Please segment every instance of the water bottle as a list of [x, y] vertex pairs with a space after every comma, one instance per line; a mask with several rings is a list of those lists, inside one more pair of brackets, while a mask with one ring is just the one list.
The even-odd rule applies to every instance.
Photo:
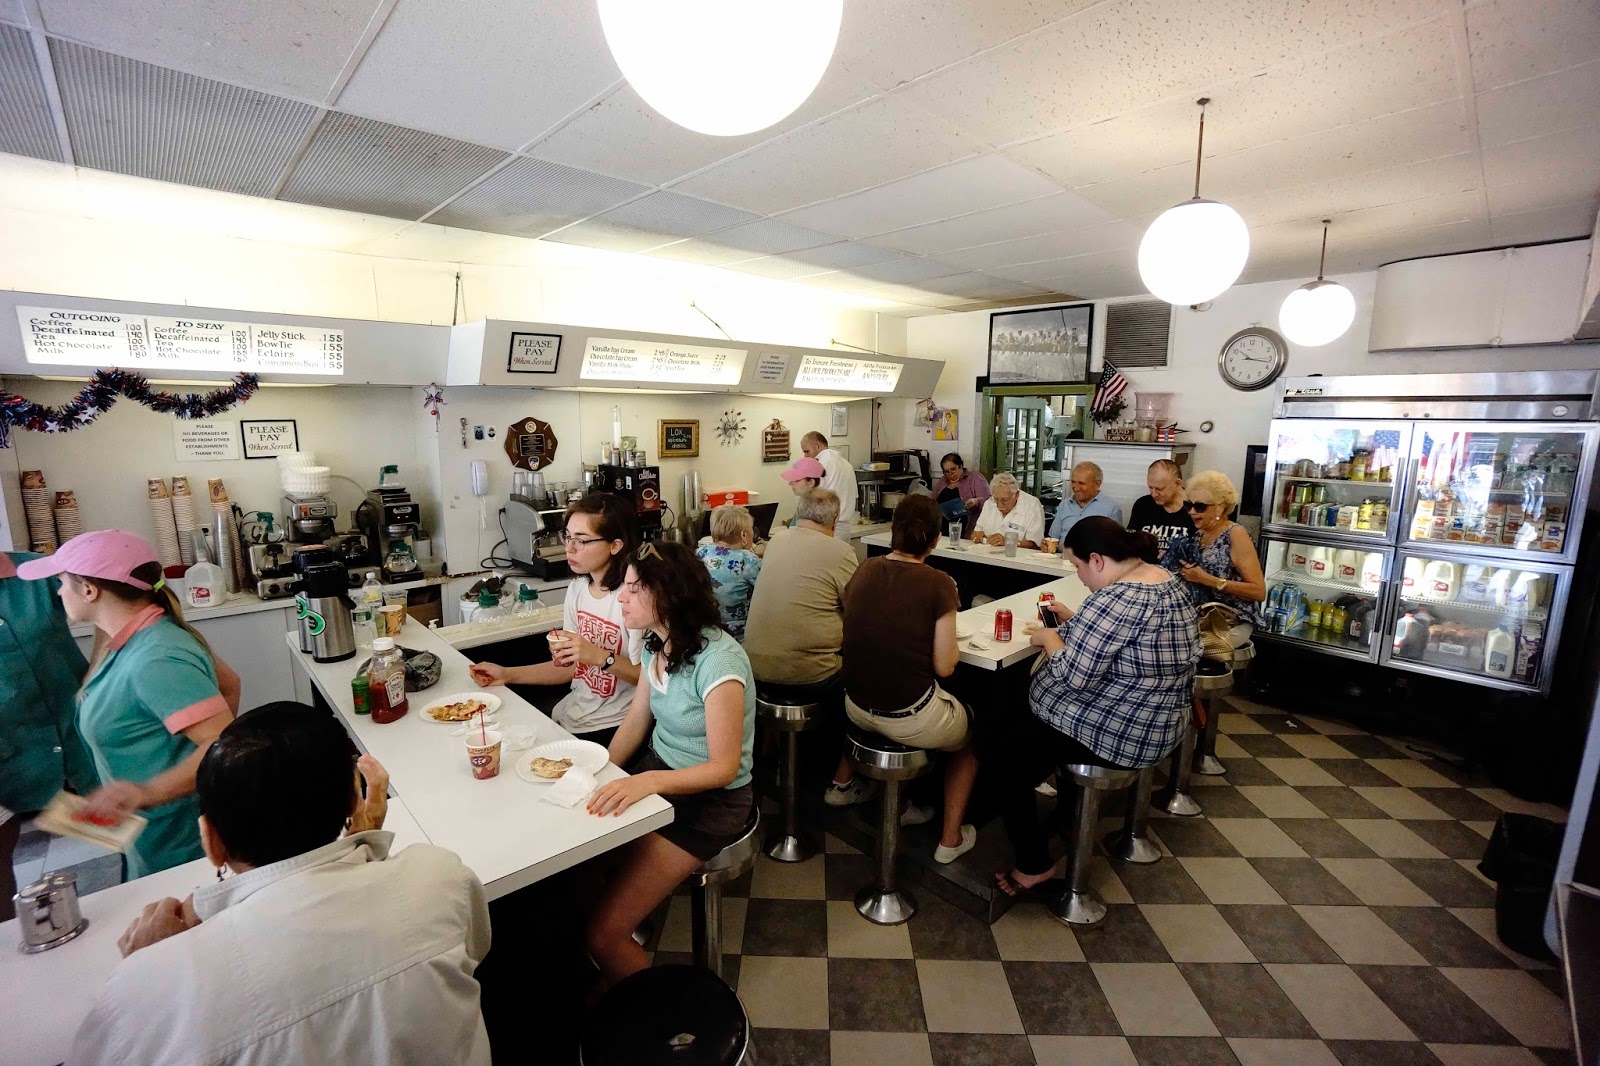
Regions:
[[517, 599], [512, 612], [514, 618], [532, 617], [540, 608], [537, 592], [531, 585], [524, 583], [520, 586]]
[[373, 608], [363, 600], [357, 602], [351, 612], [353, 634], [358, 647], [364, 650], [370, 650], [372, 643], [376, 636], [376, 625]]

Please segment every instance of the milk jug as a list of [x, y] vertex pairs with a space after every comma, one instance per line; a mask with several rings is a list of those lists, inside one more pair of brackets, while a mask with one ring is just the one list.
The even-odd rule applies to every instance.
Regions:
[[1460, 590], [1461, 578], [1461, 569], [1459, 564], [1444, 560], [1436, 559], [1428, 562], [1424, 568], [1421, 592], [1424, 596], [1440, 600], [1453, 601], [1457, 599]]
[[1323, 546], [1313, 546], [1306, 551], [1306, 571], [1309, 579], [1319, 581], [1333, 581], [1333, 549]]
[[1479, 604], [1486, 604], [1490, 602], [1489, 583], [1495, 568], [1481, 564], [1467, 564], [1464, 568], [1459, 598], [1463, 602]]
[[1490, 577], [1487, 588], [1487, 595], [1488, 601], [1499, 607], [1507, 607], [1511, 587], [1516, 578], [1517, 571], [1510, 569], [1498, 569]]
[[1360, 572], [1360, 554], [1352, 549], [1341, 549], [1335, 552], [1333, 562], [1334, 580], [1341, 584], [1354, 586], [1358, 583]]
[[1507, 599], [1507, 606], [1518, 607], [1530, 610], [1544, 606], [1544, 594], [1545, 590], [1544, 575], [1534, 572], [1522, 572], [1516, 579], [1511, 586]]
[[1420, 558], [1406, 558], [1404, 565], [1402, 579], [1402, 595], [1408, 597], [1418, 595], [1423, 591], [1421, 585], [1424, 563]]
[[1362, 589], [1375, 593], [1380, 589], [1383, 581], [1384, 559], [1381, 553], [1373, 552], [1364, 554], [1361, 566], [1360, 579], [1360, 585]]
[[1291, 543], [1287, 546], [1286, 556], [1288, 569], [1300, 574], [1305, 574], [1307, 570], [1307, 547], [1301, 544]]
[[1515, 660], [1516, 642], [1510, 633], [1503, 627], [1497, 627], [1486, 637], [1484, 672], [1493, 677], [1510, 678]]

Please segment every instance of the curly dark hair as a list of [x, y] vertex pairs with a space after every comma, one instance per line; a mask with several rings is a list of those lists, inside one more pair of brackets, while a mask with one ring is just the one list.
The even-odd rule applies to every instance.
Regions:
[[656, 617], [664, 624], [668, 634], [666, 642], [651, 630], [645, 637], [645, 647], [658, 656], [667, 646], [666, 673], [673, 673], [692, 663], [707, 644], [706, 630], [723, 627], [708, 570], [692, 550], [681, 544], [663, 541], [643, 543], [629, 560], [640, 586], [651, 594]]

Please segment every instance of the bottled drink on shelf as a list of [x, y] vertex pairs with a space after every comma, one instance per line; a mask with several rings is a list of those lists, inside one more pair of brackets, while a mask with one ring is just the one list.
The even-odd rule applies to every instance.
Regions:
[[1490, 676], [1510, 679], [1515, 665], [1517, 643], [1511, 634], [1503, 625], [1489, 633], [1485, 640], [1485, 649], [1484, 672]]
[[1459, 593], [1461, 578], [1461, 569], [1459, 564], [1445, 560], [1436, 559], [1428, 562], [1423, 570], [1422, 594], [1430, 598], [1449, 601], [1455, 600]]

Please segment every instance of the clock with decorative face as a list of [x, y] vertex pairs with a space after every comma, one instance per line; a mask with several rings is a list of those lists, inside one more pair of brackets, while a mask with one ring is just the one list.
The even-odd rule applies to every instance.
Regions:
[[1281, 375], [1287, 364], [1288, 344], [1279, 333], [1266, 327], [1252, 326], [1237, 332], [1226, 341], [1218, 356], [1218, 373], [1229, 386], [1242, 391], [1255, 391], [1267, 387]]

